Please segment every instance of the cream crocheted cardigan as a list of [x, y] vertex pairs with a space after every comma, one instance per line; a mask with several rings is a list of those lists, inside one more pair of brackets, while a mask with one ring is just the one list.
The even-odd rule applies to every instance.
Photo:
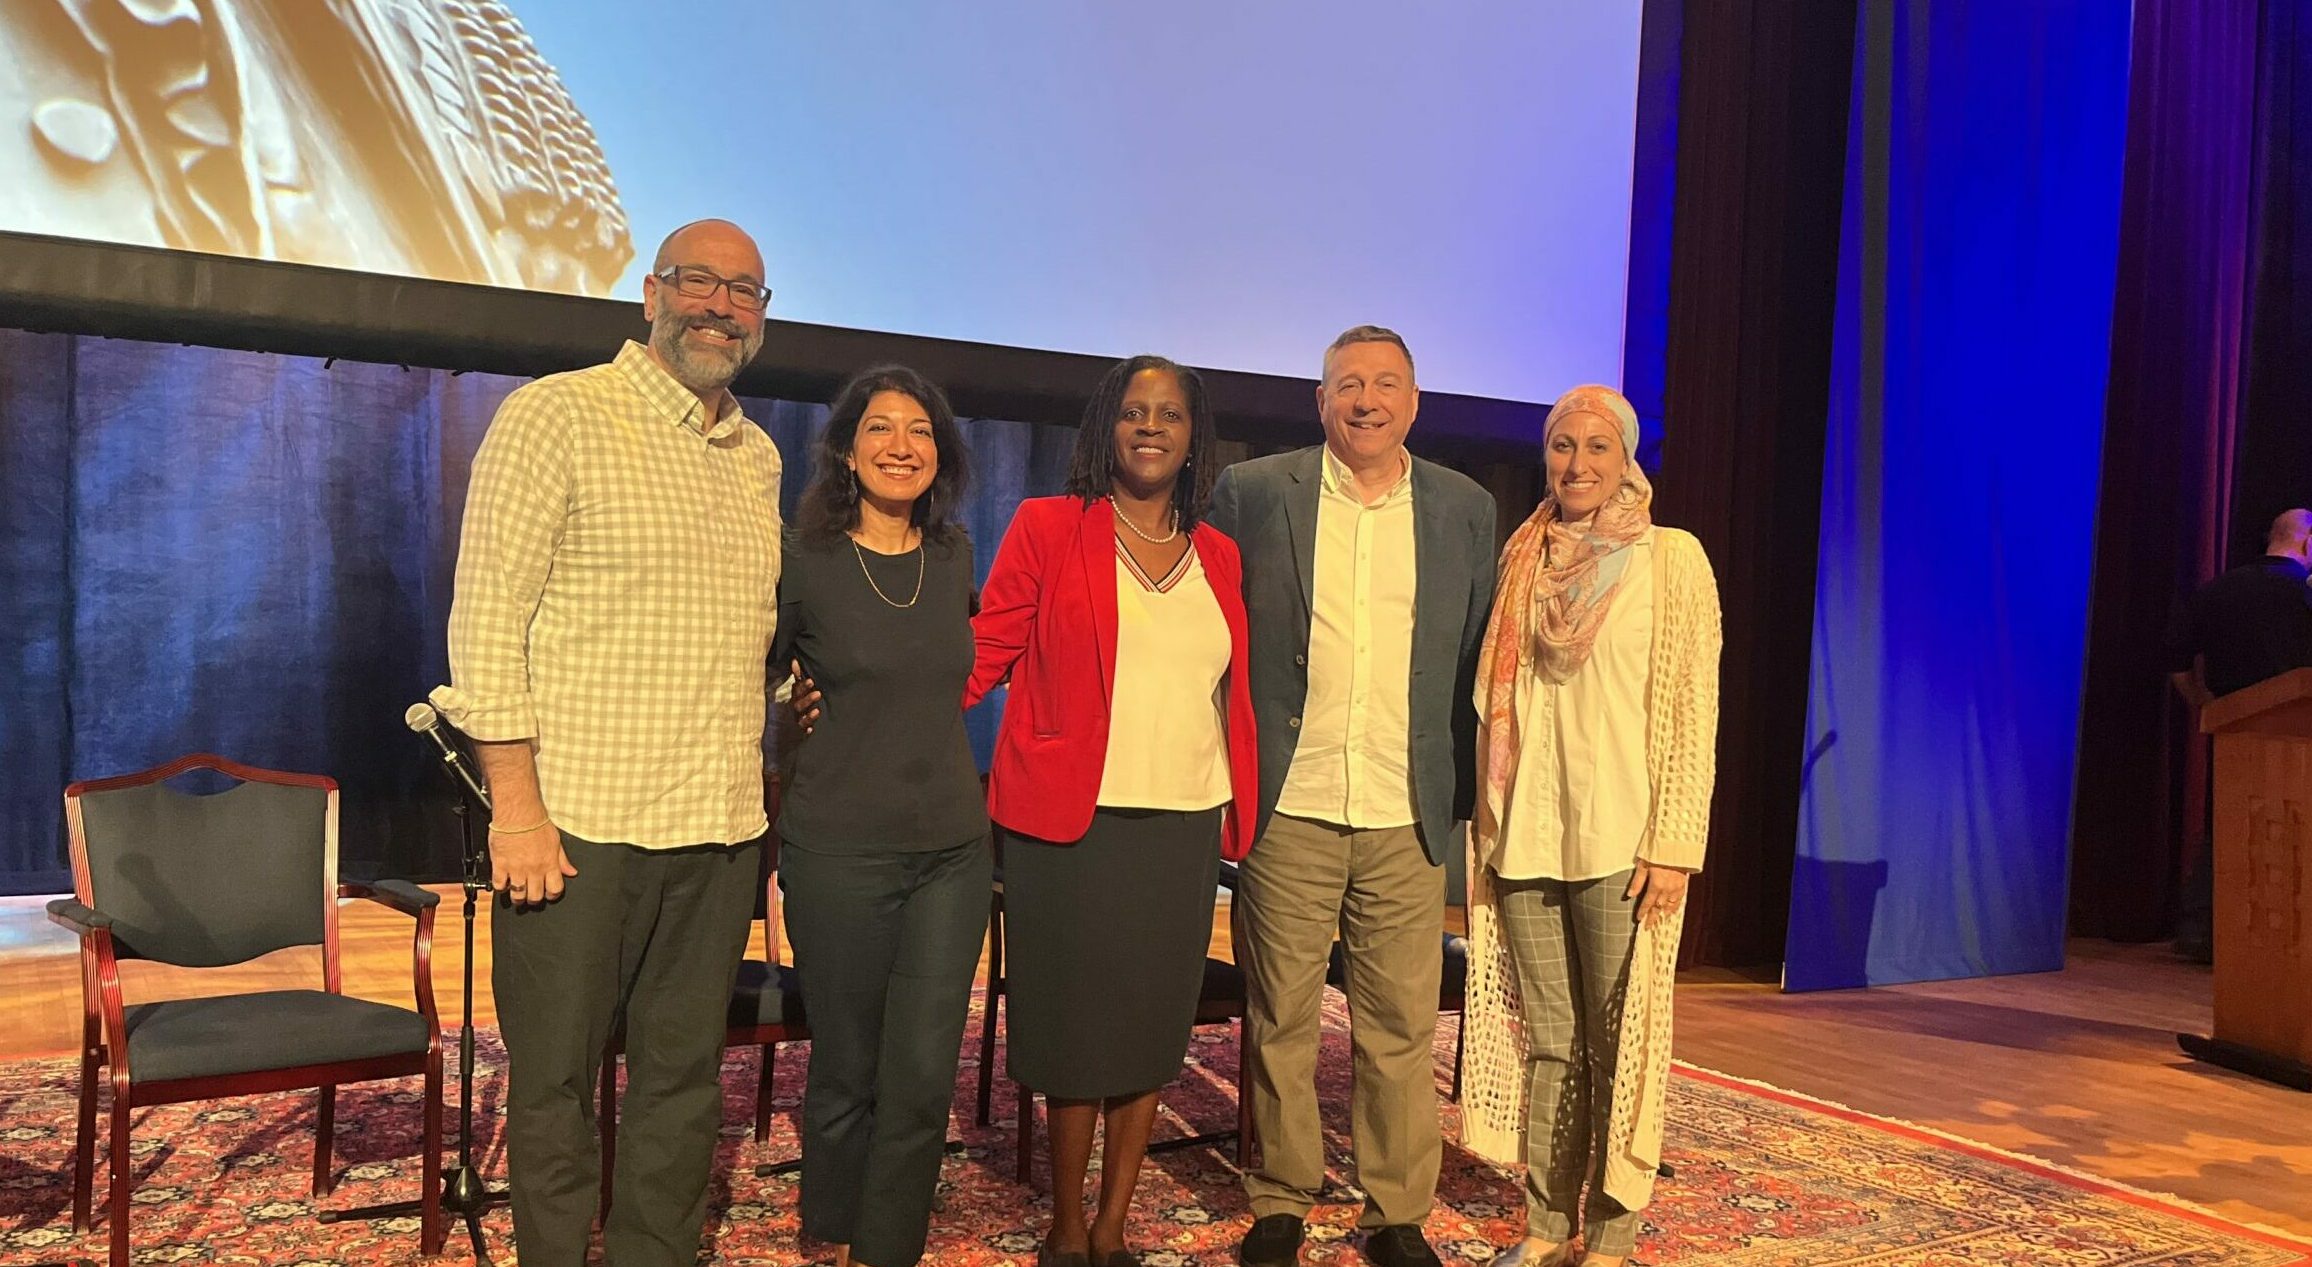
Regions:
[[[1657, 527], [1654, 532], [1657, 593], [1647, 701], [1646, 756], [1654, 803], [1638, 856], [1657, 864], [1698, 871], [1704, 858], [1715, 772], [1722, 620], [1713, 572], [1699, 541], [1684, 531]], [[1523, 1161], [1527, 1069], [1516, 979], [1499, 920], [1490, 868], [1476, 855], [1473, 832], [1468, 872], [1469, 970], [1464, 1014], [1465, 1048], [1461, 1099], [1463, 1145], [1482, 1156], [1507, 1165]], [[1640, 927], [1629, 971], [1606, 1151], [1605, 1191], [1628, 1210], [1648, 1205], [1661, 1152], [1663, 1107], [1670, 1062], [1672, 996], [1683, 909], [1654, 927]], [[1521, 728], [1529, 744], [1554, 733], [1546, 718], [1527, 718]]]

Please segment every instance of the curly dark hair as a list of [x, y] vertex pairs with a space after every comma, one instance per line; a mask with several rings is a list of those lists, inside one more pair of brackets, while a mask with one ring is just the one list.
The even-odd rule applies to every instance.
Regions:
[[1132, 377], [1145, 370], [1162, 370], [1175, 375], [1185, 396], [1190, 418], [1188, 461], [1174, 487], [1172, 501], [1179, 528], [1186, 532], [1200, 523], [1209, 506], [1212, 489], [1218, 473], [1214, 452], [1216, 425], [1200, 375], [1194, 370], [1157, 355], [1138, 355], [1117, 363], [1106, 372], [1085, 407], [1064, 490], [1090, 503], [1111, 493], [1114, 474], [1115, 430]]
[[963, 537], [963, 527], [955, 520], [969, 482], [969, 456], [953, 411], [942, 390], [911, 368], [889, 364], [861, 371], [842, 386], [833, 403], [826, 426], [812, 450], [812, 477], [801, 498], [796, 523], [803, 540], [824, 546], [854, 531], [860, 522], [859, 485], [849, 466], [858, 427], [875, 395], [887, 391], [904, 394], [921, 406], [930, 418], [938, 469], [928, 490], [914, 501], [910, 518], [928, 543], [945, 545]]

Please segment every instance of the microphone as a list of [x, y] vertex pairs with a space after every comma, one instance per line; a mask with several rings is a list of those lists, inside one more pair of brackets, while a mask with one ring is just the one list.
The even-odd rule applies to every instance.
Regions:
[[420, 701], [405, 711], [405, 723], [411, 731], [429, 737], [441, 753], [444, 763], [469, 793], [487, 810], [492, 807], [490, 794], [475, 777], [458, 751], [442, 733], [442, 721], [436, 709], [428, 703]]

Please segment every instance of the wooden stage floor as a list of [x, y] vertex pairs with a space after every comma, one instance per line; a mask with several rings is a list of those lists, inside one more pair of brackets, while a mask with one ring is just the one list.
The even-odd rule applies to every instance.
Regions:
[[[1679, 985], [1677, 1055], [1692, 1063], [1947, 1132], [2209, 1207], [2223, 1216], [2312, 1237], [2312, 1097], [2189, 1061], [2174, 1047], [2177, 1030], [2206, 1030], [2210, 1014], [2210, 970], [2175, 960], [2166, 947], [2074, 941], [2062, 972], [1857, 991], [1784, 996], [1774, 985], [1717, 973], [1688, 974]], [[77, 970], [69, 936], [50, 925], [34, 899], [0, 899], [0, 1058], [63, 1055], [73, 1050], [79, 1009]], [[345, 981], [349, 993], [407, 1005], [410, 922], [381, 907], [355, 903], [344, 917]], [[203, 974], [203, 984], [222, 989], [302, 987], [318, 982], [318, 952], [290, 952], [245, 967]], [[441, 1013], [452, 1018], [460, 1005], [458, 898], [446, 889], [436, 928], [435, 981]], [[194, 992], [181, 972], [125, 964], [131, 998]], [[480, 936], [478, 1018], [490, 1022], [486, 912]], [[1226, 921], [1217, 921], [1215, 945], [1226, 943]]]

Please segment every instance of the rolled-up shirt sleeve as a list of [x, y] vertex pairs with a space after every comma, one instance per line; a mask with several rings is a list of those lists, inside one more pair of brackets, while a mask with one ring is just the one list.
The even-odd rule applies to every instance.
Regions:
[[451, 723], [478, 741], [510, 741], [536, 737], [538, 728], [531, 690], [528, 637], [567, 519], [571, 473], [567, 411], [549, 394], [527, 386], [506, 398], [488, 430], [473, 465], [463, 520], [448, 633], [451, 685], [434, 691], [430, 699]]

